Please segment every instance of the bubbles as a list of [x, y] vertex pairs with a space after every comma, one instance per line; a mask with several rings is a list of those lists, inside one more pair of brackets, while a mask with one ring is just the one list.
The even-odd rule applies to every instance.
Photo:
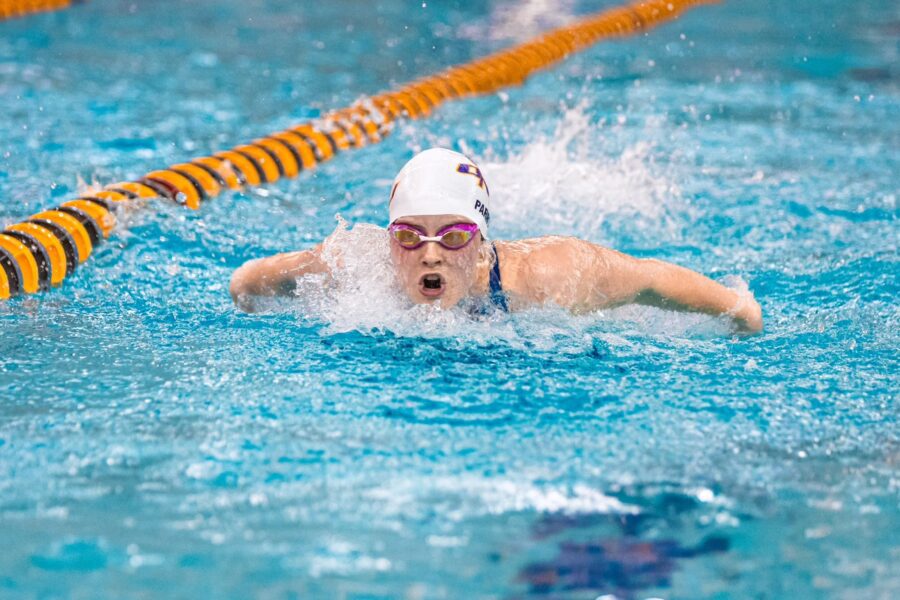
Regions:
[[366, 497], [382, 504], [381, 509], [392, 516], [406, 514], [416, 510], [416, 506], [429, 505], [428, 501], [440, 503], [444, 509], [446, 519], [457, 520], [475, 515], [511, 513], [525, 511], [536, 511], [540, 513], [568, 515], [587, 514], [613, 514], [632, 515], [640, 513], [640, 508], [621, 501], [587, 485], [578, 484], [569, 488], [550, 485], [536, 485], [526, 478], [503, 477], [487, 478], [472, 475], [464, 477], [442, 478], [430, 478], [426, 483], [400, 480], [392, 480], [369, 492]]

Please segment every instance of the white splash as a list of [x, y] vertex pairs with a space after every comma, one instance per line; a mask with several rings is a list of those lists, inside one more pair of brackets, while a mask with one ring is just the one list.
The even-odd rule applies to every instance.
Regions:
[[[455, 339], [466, 345], [488, 345], [502, 343], [521, 350], [575, 354], [591, 351], [595, 341], [625, 340], [613, 333], [717, 336], [726, 334], [732, 329], [728, 320], [700, 314], [678, 313], [645, 306], [628, 306], [576, 316], [557, 306], [536, 307], [512, 314], [496, 313], [476, 318], [460, 307], [445, 309], [431, 305], [415, 305], [405, 296], [397, 282], [389, 254], [388, 238], [383, 228], [368, 224], [357, 224], [351, 228], [338, 216], [338, 226], [323, 244], [323, 257], [331, 268], [332, 276], [316, 275], [298, 278], [295, 298], [289, 309], [303, 318], [324, 324], [322, 336], [355, 331], [367, 334], [392, 333], [399, 336], [433, 339]], [[729, 283], [733, 288], [746, 290], [746, 285], [736, 277]], [[276, 310], [284, 309], [283, 303], [272, 307]]]
[[517, 235], [541, 235], [548, 234], [575, 235], [596, 241], [601, 234], [601, 226], [610, 215], [635, 217], [648, 225], [649, 232], [672, 226], [672, 212], [680, 203], [680, 192], [677, 186], [665, 177], [654, 164], [651, 143], [641, 142], [628, 146], [618, 157], [611, 157], [595, 147], [604, 134], [601, 129], [614, 133], [617, 126], [607, 126], [604, 122], [592, 123], [584, 107], [569, 108], [550, 137], [539, 137], [503, 160], [489, 156], [480, 162], [491, 188], [493, 225], [499, 232], [512, 232]]
[[332, 271], [331, 277], [301, 277], [297, 282], [298, 309], [305, 317], [327, 322], [324, 335], [353, 331], [368, 333], [381, 333], [387, 331], [403, 336], [434, 337], [454, 336], [471, 326], [471, 318], [462, 310], [457, 308], [446, 310], [430, 305], [415, 305], [406, 297], [398, 284], [390, 258], [388, 240], [385, 229], [372, 224], [356, 224], [352, 228], [338, 215], [338, 226], [323, 244], [322, 256]]
[[569, 23], [573, 19], [574, 5], [573, 0], [517, 0], [513, 2], [498, 2], [491, 8], [491, 13], [487, 19], [480, 19], [463, 25], [456, 33], [456, 37], [463, 39], [481, 40], [488, 38], [493, 40], [516, 41], [524, 40], [549, 30]]
[[486, 514], [496, 515], [513, 512], [534, 511], [542, 513], [577, 514], [635, 514], [640, 512], [638, 507], [626, 504], [621, 501], [585, 484], [577, 484], [571, 487], [547, 485], [538, 485], [526, 480], [473, 477], [439, 477], [424, 481], [396, 480], [386, 482], [381, 486], [366, 493], [367, 498], [384, 503], [383, 511], [388, 514], [409, 514], [415, 507], [432, 505], [440, 499], [442, 513], [447, 519], [460, 520]]

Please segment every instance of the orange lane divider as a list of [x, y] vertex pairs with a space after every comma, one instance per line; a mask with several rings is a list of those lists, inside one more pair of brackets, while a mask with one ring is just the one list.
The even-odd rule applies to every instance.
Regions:
[[67, 7], [71, 5], [83, 2], [85, 0], [0, 0], [0, 21], [33, 13], [57, 10]]
[[713, 3], [718, 0], [648, 0], [610, 9], [540, 36], [528, 42], [418, 80], [397, 89], [358, 101], [353, 106], [327, 113], [323, 117], [221, 152], [150, 172], [137, 180], [107, 185], [102, 191], [91, 193], [35, 215], [0, 232], [0, 300], [21, 293], [33, 293], [59, 284], [87, 259], [96, 245], [109, 235], [116, 223], [115, 208], [134, 200], [162, 197], [194, 209], [223, 192], [271, 183], [300, 174], [346, 150], [376, 143], [389, 133], [395, 120], [424, 118], [445, 101], [470, 96], [488, 94], [508, 86], [520, 84], [533, 74], [602, 39], [631, 35], [673, 18], [695, 5]]

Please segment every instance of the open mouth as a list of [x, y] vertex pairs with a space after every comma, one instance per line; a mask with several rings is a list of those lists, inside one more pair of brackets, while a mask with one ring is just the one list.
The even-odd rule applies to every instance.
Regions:
[[419, 283], [420, 292], [424, 295], [430, 297], [438, 297], [444, 292], [445, 286], [444, 278], [440, 274], [434, 273], [430, 273], [422, 276]]

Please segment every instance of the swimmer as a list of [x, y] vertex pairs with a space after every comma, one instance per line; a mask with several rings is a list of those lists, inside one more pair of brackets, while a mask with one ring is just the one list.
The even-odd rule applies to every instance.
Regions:
[[[513, 241], [495, 241], [489, 238], [490, 196], [488, 185], [476, 164], [461, 153], [435, 147], [418, 154], [401, 169], [393, 183], [390, 196], [388, 230], [391, 259], [398, 284], [413, 303], [437, 305], [444, 309], [479, 298], [503, 311], [523, 310], [527, 307], [554, 304], [578, 314], [630, 303], [647, 304], [669, 309], [728, 316], [744, 332], [759, 332], [762, 328], [761, 308], [749, 293], [741, 294], [689, 269], [654, 259], [640, 259], [573, 237], [549, 236]], [[234, 272], [229, 290], [236, 304], [244, 310], [253, 310], [252, 297], [293, 294], [300, 276], [330, 273], [320, 244], [312, 248], [249, 261]]]

